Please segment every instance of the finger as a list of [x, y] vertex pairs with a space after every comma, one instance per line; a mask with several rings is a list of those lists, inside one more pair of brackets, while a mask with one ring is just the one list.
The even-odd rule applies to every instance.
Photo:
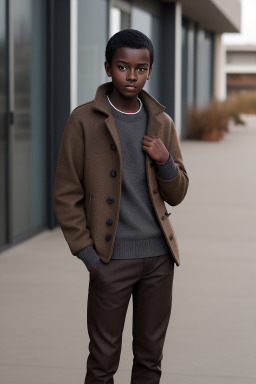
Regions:
[[91, 275], [93, 274], [97, 267], [97, 263], [94, 267], [92, 267], [90, 271]]
[[147, 152], [151, 152], [151, 148], [147, 146], [144, 146], [143, 144], [142, 149]]
[[144, 138], [150, 141], [152, 141], [157, 137], [150, 135], [144, 135]]
[[147, 147], [150, 148], [151, 147], [151, 143], [146, 141], [143, 141], [142, 145]]
[[142, 142], [148, 143], [152, 144], [153, 142], [153, 140], [150, 140], [146, 138], [143, 138]]

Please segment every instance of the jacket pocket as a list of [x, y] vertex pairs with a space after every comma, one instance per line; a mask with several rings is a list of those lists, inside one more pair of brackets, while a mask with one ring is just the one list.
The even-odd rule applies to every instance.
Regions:
[[91, 192], [89, 192], [88, 204], [87, 213], [87, 227], [90, 228], [90, 220], [91, 208], [93, 193]]

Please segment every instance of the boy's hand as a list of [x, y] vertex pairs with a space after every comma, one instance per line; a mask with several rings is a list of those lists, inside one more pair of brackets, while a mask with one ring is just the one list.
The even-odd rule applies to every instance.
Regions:
[[142, 142], [142, 149], [146, 152], [147, 152], [150, 157], [154, 160], [158, 162], [163, 163], [167, 162], [169, 158], [169, 153], [162, 141], [161, 139], [155, 136], [144, 135], [144, 138]]
[[94, 265], [90, 270], [90, 275], [92, 276], [94, 272], [98, 265], [99, 264]]

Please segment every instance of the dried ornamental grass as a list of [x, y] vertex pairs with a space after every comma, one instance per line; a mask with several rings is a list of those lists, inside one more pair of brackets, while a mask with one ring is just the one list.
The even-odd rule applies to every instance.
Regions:
[[256, 93], [254, 92], [249, 92], [251, 93], [244, 94], [232, 95], [226, 102], [228, 105], [231, 111], [231, 115], [233, 116], [233, 114], [237, 115], [242, 113], [245, 114], [256, 114]]
[[234, 95], [225, 101], [223, 102], [214, 101], [204, 108], [192, 108], [187, 111], [186, 119], [187, 131], [187, 139], [212, 140], [217, 141], [223, 138], [228, 129], [228, 124], [231, 119], [233, 120], [235, 124], [245, 124], [240, 115], [241, 113], [246, 114], [256, 114], [256, 92], [251, 92], [252, 93]]
[[195, 108], [188, 110], [187, 115], [186, 124], [187, 122], [187, 137], [190, 139], [218, 140], [220, 140], [228, 129], [228, 123], [230, 115], [228, 110], [223, 103], [214, 101], [206, 107], [202, 108]]

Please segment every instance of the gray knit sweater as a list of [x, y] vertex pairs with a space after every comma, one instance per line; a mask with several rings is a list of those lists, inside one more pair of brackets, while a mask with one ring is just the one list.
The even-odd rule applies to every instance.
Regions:
[[[142, 141], [147, 129], [147, 111], [141, 102], [140, 110], [136, 113], [129, 114], [118, 111], [115, 107], [111, 105], [111, 110], [120, 139], [122, 154], [122, 186], [120, 206], [119, 220], [112, 257], [112, 259], [126, 259], [143, 258], [163, 255], [170, 252], [154, 210], [149, 193], [147, 184], [145, 162], [145, 153], [142, 148]], [[89, 271], [100, 259], [93, 246], [89, 246], [80, 251], [76, 254], [85, 264]], [[165, 179], [170, 179], [176, 176], [177, 170], [171, 155], [166, 163], [161, 163], [155, 162], [159, 176]]]

